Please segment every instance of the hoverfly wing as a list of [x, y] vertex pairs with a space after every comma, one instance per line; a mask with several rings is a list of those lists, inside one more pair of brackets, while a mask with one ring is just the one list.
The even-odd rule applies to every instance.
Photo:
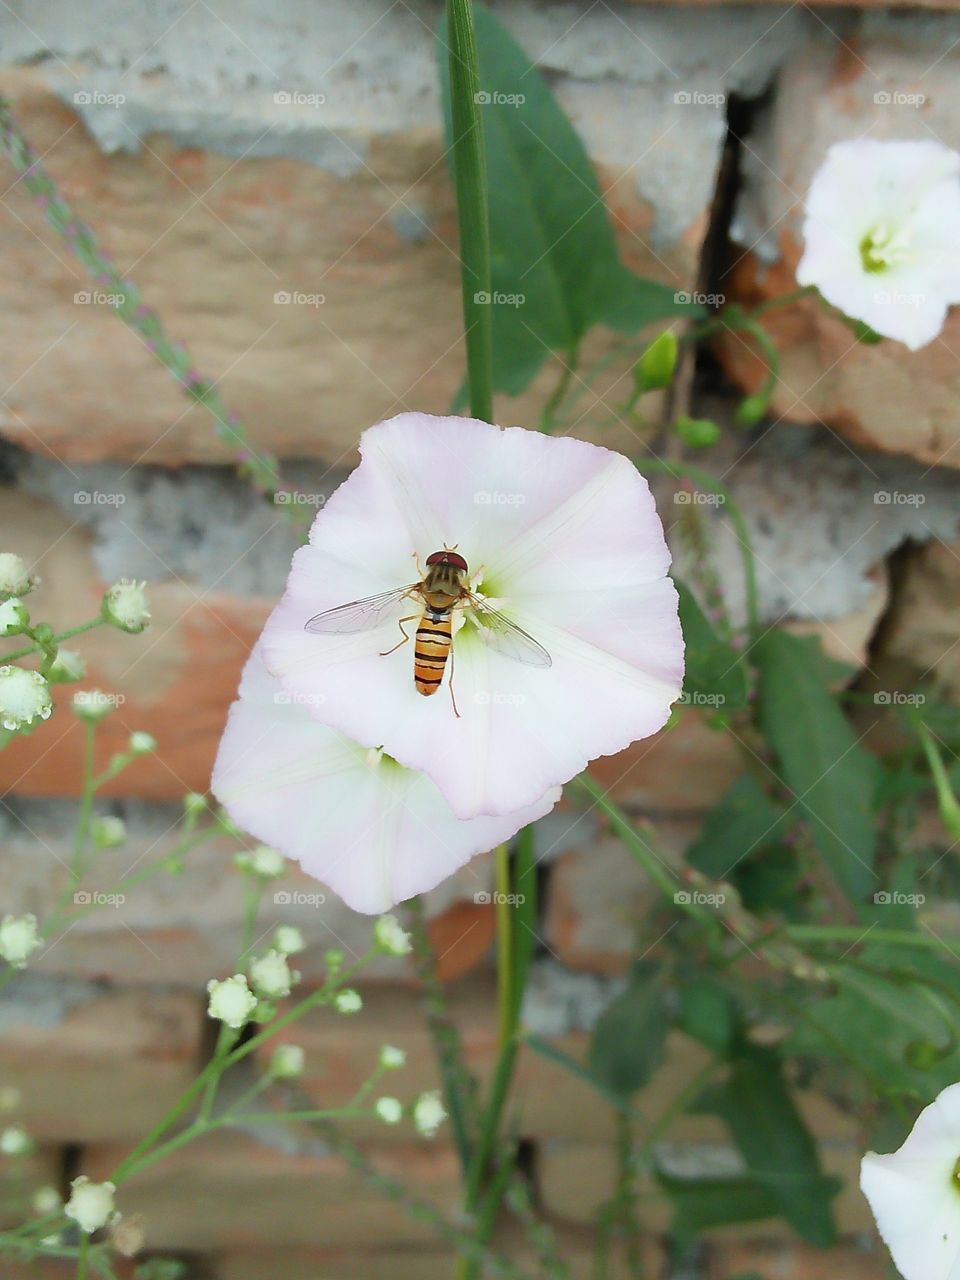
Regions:
[[525, 631], [484, 601], [468, 592], [467, 597], [470, 606], [478, 616], [478, 630], [484, 640], [491, 648], [504, 655], [525, 664], [542, 667], [552, 667], [552, 658], [546, 649]]
[[355, 633], [373, 629], [395, 613], [399, 619], [401, 603], [415, 591], [419, 583], [406, 586], [351, 602], [326, 610], [311, 617], [305, 624], [304, 630], [312, 633], [327, 634], [338, 634]]

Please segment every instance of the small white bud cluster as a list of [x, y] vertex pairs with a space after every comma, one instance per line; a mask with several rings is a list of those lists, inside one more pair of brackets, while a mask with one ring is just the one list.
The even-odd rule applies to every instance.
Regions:
[[150, 617], [146, 592], [146, 583], [127, 579], [122, 579], [107, 590], [102, 599], [102, 616], [106, 622], [130, 634], [137, 634], [146, 630]]
[[27, 914], [20, 917], [6, 915], [0, 923], [0, 957], [15, 969], [25, 968], [30, 955], [42, 944], [38, 935], [37, 920], [33, 914]]
[[249, 989], [246, 976], [242, 974], [237, 974], [224, 980], [211, 979], [206, 986], [209, 996], [208, 1015], [233, 1029], [238, 1030], [246, 1024], [256, 1009], [258, 1002], [257, 998]]
[[294, 1044], [283, 1044], [276, 1048], [270, 1060], [269, 1072], [275, 1079], [295, 1079], [300, 1077], [303, 1073], [305, 1065], [305, 1053], [301, 1046]]
[[11, 637], [21, 634], [29, 624], [29, 611], [16, 596], [0, 602], [0, 637]]
[[71, 1195], [64, 1209], [65, 1215], [76, 1223], [80, 1230], [86, 1234], [90, 1234], [103, 1227], [116, 1221], [118, 1217], [114, 1203], [115, 1186], [112, 1182], [95, 1183], [85, 1176], [80, 1176], [71, 1182]]
[[343, 1014], [349, 1015], [357, 1013], [362, 1009], [363, 1003], [359, 992], [353, 989], [345, 988], [337, 993], [334, 999], [334, 1004], [337, 1011]]
[[123, 844], [127, 834], [125, 824], [121, 818], [113, 815], [104, 815], [94, 818], [91, 824], [91, 835], [96, 848], [104, 850], [116, 848]]
[[399, 957], [409, 954], [412, 948], [412, 942], [411, 935], [403, 929], [394, 915], [387, 914], [380, 917], [377, 921], [374, 928], [374, 938], [379, 949], [386, 954]]
[[438, 1091], [429, 1091], [421, 1094], [414, 1104], [413, 1111], [414, 1124], [418, 1131], [423, 1137], [433, 1139], [447, 1115]]
[[30, 575], [24, 562], [20, 556], [9, 552], [0, 552], [0, 600], [7, 600], [11, 598], [17, 598], [28, 593], [38, 584], [39, 579]]
[[286, 864], [282, 854], [267, 845], [259, 845], [251, 851], [243, 851], [235, 856], [235, 864], [240, 870], [264, 880], [276, 879], [283, 875], [286, 868]]
[[283, 998], [289, 995], [293, 984], [299, 980], [300, 974], [290, 969], [286, 954], [278, 949], [272, 949], [250, 962], [250, 973], [252, 984], [257, 993], [266, 999], [273, 1000]]
[[47, 720], [51, 714], [53, 707], [47, 681], [39, 672], [8, 664], [0, 667], [0, 726], [9, 731], [14, 731], [30, 726], [36, 720]]

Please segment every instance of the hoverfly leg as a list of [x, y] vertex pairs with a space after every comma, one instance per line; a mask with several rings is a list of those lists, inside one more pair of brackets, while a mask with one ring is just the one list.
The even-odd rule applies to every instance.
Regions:
[[449, 654], [450, 673], [449, 682], [449, 688], [453, 710], [456, 718], [461, 718], [456, 701], [453, 682], [454, 676], [454, 665], [455, 661], [453, 640], [451, 639]]
[[412, 638], [405, 631], [402, 623], [417, 619], [419, 615], [410, 615], [397, 621], [403, 637], [403, 639], [396, 644], [390, 649], [386, 651], [381, 651], [379, 656], [387, 656], [395, 651]]

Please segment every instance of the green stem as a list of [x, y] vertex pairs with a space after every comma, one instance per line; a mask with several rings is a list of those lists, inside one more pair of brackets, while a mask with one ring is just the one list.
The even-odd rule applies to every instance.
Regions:
[[[69, 629], [55, 636], [52, 643], [58, 645], [64, 641], [102, 625], [104, 621], [102, 617], [97, 618]], [[32, 654], [41, 650], [44, 646], [35, 643], [30, 645], [0, 656], [0, 661], [6, 663]]]
[[511, 902], [509, 849], [505, 843], [495, 849], [495, 899], [497, 946], [498, 1043], [499, 1053], [504, 1053], [511, 1039], [513, 1024], [513, 926]]
[[942, 949], [945, 941], [936, 935], [916, 933], [888, 928], [870, 928], [866, 926], [816, 925], [786, 925], [782, 931], [789, 940], [800, 943], [834, 942], [853, 944], [864, 942], [880, 943], [888, 945], [930, 949]]
[[85, 1233], [81, 1233], [78, 1250], [77, 1259], [77, 1280], [86, 1280], [88, 1273], [88, 1263], [90, 1240], [89, 1236]]
[[86, 719], [83, 723], [84, 742], [83, 747], [83, 781], [75, 834], [71, 868], [71, 880], [73, 888], [78, 884], [85, 869], [84, 864], [87, 847], [89, 841], [93, 798], [96, 791], [95, 768], [95, 741], [96, 723]]
[[540, 431], [548, 434], [552, 432], [556, 424], [556, 416], [564, 400], [577, 367], [579, 352], [579, 344], [574, 344], [563, 363], [560, 377], [554, 390], [545, 404], [541, 414], [540, 425]]
[[470, 406], [474, 417], [487, 421], [493, 421], [493, 359], [490, 236], [484, 135], [479, 102], [480, 84], [478, 55], [471, 0], [447, 0], [450, 90], [453, 145], [452, 154], [460, 243], [461, 280]]

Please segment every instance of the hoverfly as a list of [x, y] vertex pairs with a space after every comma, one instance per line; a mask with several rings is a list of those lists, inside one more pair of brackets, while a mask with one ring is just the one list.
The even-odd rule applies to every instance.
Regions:
[[424, 696], [432, 696], [441, 685], [448, 658], [451, 666], [450, 688], [455, 713], [459, 716], [452, 688], [453, 668], [452, 625], [454, 608], [470, 608], [476, 615], [481, 636], [495, 650], [520, 662], [541, 667], [552, 666], [550, 654], [532, 637], [468, 589], [464, 582], [469, 572], [467, 561], [452, 548], [429, 554], [421, 581], [326, 610], [310, 618], [304, 626], [308, 632], [327, 634], [355, 633], [375, 628], [407, 599], [419, 606], [418, 611], [397, 619], [403, 639], [381, 655], [386, 657], [411, 639], [403, 624], [417, 620], [414, 655], [414, 680], [416, 689]]

